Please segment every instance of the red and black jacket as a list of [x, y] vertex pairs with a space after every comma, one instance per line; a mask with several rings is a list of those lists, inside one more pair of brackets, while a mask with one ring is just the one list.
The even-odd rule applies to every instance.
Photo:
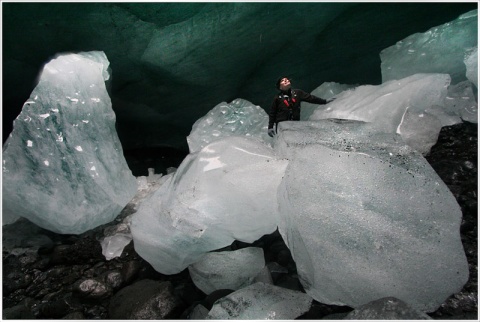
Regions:
[[292, 120], [300, 121], [300, 103], [304, 101], [315, 104], [326, 104], [327, 102], [325, 99], [317, 97], [299, 89], [291, 89], [287, 92], [281, 92], [275, 96], [274, 100], [271, 107], [269, 115], [269, 122], [268, 129], [273, 128], [273, 125], [283, 121]]

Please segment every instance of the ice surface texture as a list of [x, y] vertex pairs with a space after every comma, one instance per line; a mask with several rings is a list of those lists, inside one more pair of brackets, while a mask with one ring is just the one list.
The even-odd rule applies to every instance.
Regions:
[[477, 46], [478, 34], [478, 20], [477, 9], [464, 14], [452, 21], [430, 29], [424, 33], [418, 33], [411, 35], [392, 46], [385, 49], [380, 53], [381, 63], [382, 81], [384, 82], [395, 79], [401, 79], [417, 73], [443, 73], [450, 74], [452, 79], [453, 84], [466, 80], [466, 67], [464, 63], [465, 54], [472, 49]]
[[268, 114], [259, 106], [257, 106], [246, 100], [240, 99], [236, 99], [229, 103], [223, 102], [217, 105], [204, 116], [195, 122], [187, 139], [189, 147], [190, 153], [196, 152], [205, 146], [210, 143], [228, 136], [243, 136], [258, 139], [271, 147], [272, 139], [267, 135], [268, 123]]
[[449, 125], [461, 122], [460, 115], [465, 106], [475, 106], [475, 101], [472, 94], [466, 101], [461, 95], [448, 95], [459, 91], [454, 88], [449, 88], [450, 76], [446, 74], [417, 74], [398, 80], [394, 80], [378, 85], [364, 85], [345, 91], [338, 95], [335, 101], [325, 106], [320, 106], [314, 111], [308, 120], [317, 120], [333, 118], [357, 120], [372, 123], [379, 133], [397, 133], [401, 135], [405, 142], [423, 154], [429, 153], [431, 147], [436, 143], [442, 126]]
[[471, 81], [478, 89], [478, 46], [475, 47], [475, 48], [467, 52], [467, 53], [465, 57], [464, 62], [466, 66], [466, 75], [469, 81]]
[[78, 234], [113, 220], [134, 195], [137, 189], [136, 180], [127, 166], [115, 127], [115, 117], [105, 85], [109, 76], [108, 69], [109, 62], [103, 52], [90, 52], [86, 53], [60, 55], [45, 65], [37, 85], [14, 123], [14, 128], [3, 148], [3, 214], [20, 215], [42, 227], [58, 233], [67, 234]]
[[251, 243], [265, 234], [272, 233], [277, 227], [278, 206], [276, 192], [287, 164], [287, 160], [276, 160], [273, 149], [258, 141], [250, 138], [232, 136], [209, 144], [199, 151], [188, 155], [175, 173], [149, 199], [144, 201], [132, 219], [131, 230], [136, 251], [158, 271], [165, 274], [178, 273], [196, 261], [207, 252], [227, 246], [235, 240]]
[[459, 291], [468, 279], [468, 266], [460, 238], [459, 230], [462, 213], [453, 195], [423, 157], [403, 143], [398, 135], [377, 133], [371, 124], [355, 121], [324, 120], [315, 122], [284, 122], [279, 124], [279, 133], [275, 148], [278, 157], [290, 160], [278, 193], [281, 218], [279, 229], [295, 260], [300, 279], [308, 294], [321, 303], [344, 305], [355, 307], [386, 296], [393, 296], [424, 312], [434, 311], [449, 295]]
[[214, 291], [221, 289], [228, 289], [237, 290], [253, 283], [257, 275], [259, 275], [265, 266], [264, 252], [262, 248], [252, 247], [248, 247], [234, 251], [214, 252], [206, 254], [203, 258], [189, 267], [190, 275], [195, 285], [206, 294], [210, 294]]
[[[352, 89], [360, 85], [355, 85], [343, 84], [332, 82], [324, 82], [310, 93], [314, 95], [328, 100], [347, 90]], [[314, 104], [306, 102], [301, 102], [301, 120], [308, 120], [312, 114], [319, 106], [318, 104]]]
[[214, 319], [225, 320], [229, 319], [248, 320], [270, 320], [274, 319], [287, 320], [292, 320], [308, 311], [312, 303], [312, 299], [304, 293], [287, 289], [259, 282], [244, 288], [243, 288], [215, 302], [206, 319]]

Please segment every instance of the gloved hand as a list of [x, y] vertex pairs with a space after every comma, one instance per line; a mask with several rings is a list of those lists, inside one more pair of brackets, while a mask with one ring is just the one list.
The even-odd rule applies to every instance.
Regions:
[[268, 129], [268, 134], [270, 137], [274, 137], [275, 133], [276, 134], [274, 129], [272, 128], [270, 129]]
[[327, 100], [327, 104], [332, 102], [337, 98], [333, 97]]

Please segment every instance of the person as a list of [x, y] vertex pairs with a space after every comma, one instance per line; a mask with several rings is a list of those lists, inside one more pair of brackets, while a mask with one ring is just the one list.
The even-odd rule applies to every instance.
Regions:
[[304, 101], [315, 104], [326, 104], [334, 100], [333, 99], [327, 100], [317, 97], [299, 89], [292, 89], [290, 79], [287, 77], [281, 77], [276, 81], [276, 86], [280, 91], [280, 93], [276, 95], [272, 104], [269, 114], [268, 134], [271, 138], [276, 134], [278, 125], [279, 122], [290, 120], [296, 121], [300, 120], [300, 103]]

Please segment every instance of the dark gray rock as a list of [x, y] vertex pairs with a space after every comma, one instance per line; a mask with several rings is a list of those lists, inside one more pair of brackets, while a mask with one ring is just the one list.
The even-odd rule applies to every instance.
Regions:
[[83, 279], [75, 283], [73, 290], [74, 294], [80, 298], [90, 300], [101, 300], [111, 296], [113, 291], [111, 287], [102, 280], [90, 278], [91, 279]]
[[142, 266], [142, 265], [139, 261], [133, 260], [129, 261], [123, 265], [123, 267], [121, 271], [122, 276], [126, 283], [130, 283], [138, 274]]
[[188, 317], [188, 319], [193, 320], [204, 320], [208, 314], [209, 312], [209, 310], [202, 305], [200, 304], [199, 304], [195, 306], [192, 311]]
[[175, 317], [185, 309], [184, 305], [173, 293], [173, 288], [171, 282], [160, 282], [152, 280], [142, 280], [124, 288], [112, 297], [108, 311], [110, 319], [167, 319]]
[[110, 271], [112, 272], [107, 272], [105, 275], [105, 280], [106, 284], [110, 286], [113, 290], [117, 290], [121, 288], [122, 285], [123, 287], [124, 281], [123, 277], [120, 271]]
[[213, 305], [217, 300], [226, 296], [234, 292], [234, 290], [228, 289], [221, 289], [215, 291], [211, 293], [203, 300], [201, 304], [209, 310], [211, 310], [213, 306]]
[[84, 314], [81, 312], [73, 312], [64, 316], [62, 319], [71, 320], [84, 320], [85, 318]]
[[10, 308], [4, 308], [2, 312], [2, 317], [4, 320], [11, 319], [35, 319], [35, 315], [33, 313], [31, 309], [34, 304], [37, 302], [32, 299], [28, 298], [27, 298], [17, 305]]
[[58, 300], [46, 302], [41, 305], [39, 309], [42, 317], [47, 318], [59, 319], [69, 313], [70, 308], [68, 304], [65, 299], [58, 299]]

